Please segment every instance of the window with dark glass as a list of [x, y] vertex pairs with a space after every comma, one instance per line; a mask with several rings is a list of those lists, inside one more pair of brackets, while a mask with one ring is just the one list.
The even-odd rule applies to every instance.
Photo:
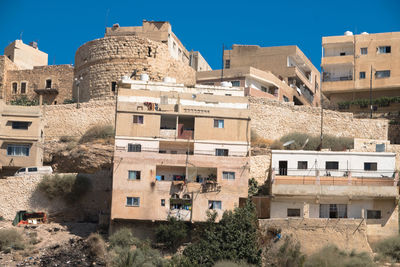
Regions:
[[127, 197], [126, 202], [126, 206], [136, 206], [136, 207], [140, 206], [140, 198], [138, 197]]
[[227, 149], [216, 149], [216, 151], [215, 155], [218, 156], [228, 156], [228, 154], [229, 150]]
[[383, 70], [381, 71], [376, 71], [375, 76], [377, 78], [385, 78], [390, 77], [390, 70]]
[[12, 82], [12, 92], [13, 94], [17, 94], [18, 90], [18, 85], [15, 81], [13, 84]]
[[230, 68], [230, 60], [228, 59], [226, 60], [225, 61], [225, 68], [228, 69]]
[[381, 211], [379, 210], [367, 210], [367, 219], [381, 219]]
[[139, 115], [134, 115], [133, 118], [133, 123], [139, 124], [143, 124], [144, 119], [143, 116]]
[[300, 209], [298, 209], [288, 208], [287, 211], [287, 217], [300, 217]]
[[111, 91], [114, 92], [116, 91], [117, 82], [113, 81], [111, 83]]
[[366, 47], [362, 47], [364, 48], [360, 48], [360, 51], [361, 55], [365, 55], [368, 54], [368, 48]]
[[384, 54], [391, 53], [391, 46], [380, 46], [376, 49], [378, 50], [378, 54]]
[[298, 161], [298, 169], [307, 169], [308, 167], [308, 162], [306, 161]]
[[359, 79], [365, 79], [366, 77], [366, 72], [359, 72]]
[[329, 161], [327, 162], [326, 163], [326, 167], [324, 167], [328, 170], [338, 170], [339, 168], [339, 162], [333, 161]]
[[26, 82], [21, 82], [21, 94], [26, 94]]
[[364, 170], [369, 171], [376, 171], [377, 169], [377, 163], [375, 162], [365, 162], [364, 165]]
[[51, 79], [47, 79], [46, 82], [46, 89], [50, 89], [52, 86], [52, 80]]
[[141, 144], [128, 144], [128, 152], [141, 152]]
[[29, 122], [17, 121], [12, 121], [12, 129], [27, 130], [29, 126]]

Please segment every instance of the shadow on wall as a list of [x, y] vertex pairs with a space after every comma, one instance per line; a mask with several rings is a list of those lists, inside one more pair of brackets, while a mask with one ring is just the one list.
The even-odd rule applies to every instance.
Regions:
[[[64, 196], [58, 196], [53, 198], [49, 197], [38, 184], [32, 193], [29, 202], [29, 208], [36, 211], [46, 211], [50, 222], [56, 222], [67, 225], [71, 231], [75, 231], [69, 227], [70, 222], [92, 223], [99, 224], [104, 224], [108, 223], [108, 218], [111, 210], [112, 174], [110, 170], [101, 170], [93, 174], [87, 174], [79, 173], [77, 176], [87, 177], [87, 180], [90, 181], [90, 186], [86, 192], [81, 194], [78, 198], [71, 199]], [[61, 183], [56, 186], [68, 187], [68, 184], [63, 184]], [[81, 233], [77, 227], [75, 234], [80, 235]], [[65, 174], [70, 176], [72, 174]]]

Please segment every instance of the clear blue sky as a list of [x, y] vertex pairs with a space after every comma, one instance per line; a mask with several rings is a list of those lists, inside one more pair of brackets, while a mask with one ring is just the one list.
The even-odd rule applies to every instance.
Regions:
[[359, 33], [366, 31], [370, 33], [400, 31], [400, 0], [383, 0], [365, 1], [344, 0], [328, 1], [324, 0], [306, 1], [286, 1], [282, 0], [272, 1], [224, 1], [220, 0], [186, 1], [148, 0], [134, 1], [86, 1], [64, 0], [40, 1], [0, 0], [0, 47], [2, 51], [12, 40], [19, 39], [21, 32], [24, 43], [37, 40], [39, 44], [39, 49], [49, 54], [49, 64], [67, 64], [74, 63], [74, 56], [77, 48], [86, 42], [104, 35], [105, 25], [110, 26], [114, 23], [118, 23], [122, 26], [141, 26], [142, 19], [153, 20], [166, 20], [171, 22], [173, 31], [188, 49], [199, 50], [213, 68], [218, 70], [221, 66], [221, 52], [223, 43], [227, 46], [234, 44], [255, 44], [263, 46], [298, 45], [318, 69], [320, 64], [322, 36], [341, 35], [347, 30]]

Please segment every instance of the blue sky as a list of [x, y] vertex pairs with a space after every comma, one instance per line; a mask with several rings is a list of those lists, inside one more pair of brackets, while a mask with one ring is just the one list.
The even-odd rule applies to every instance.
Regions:
[[229, 46], [233, 44], [255, 44], [263, 46], [298, 45], [318, 69], [320, 64], [322, 36], [341, 35], [347, 30], [359, 33], [366, 31], [370, 33], [400, 31], [400, 0], [353, 1], [349, 0], [323, 1], [221, 1], [216, 0], [190, 1], [135, 1], [83, 1], [67, 0], [40, 1], [0, 0], [0, 49], [4, 49], [12, 41], [21, 37], [26, 44], [36, 39], [39, 44], [39, 49], [49, 54], [49, 64], [67, 64], [74, 63], [74, 56], [77, 48], [86, 42], [103, 36], [105, 27], [117, 22], [122, 26], [140, 26], [143, 19], [152, 20], [166, 20], [171, 22], [173, 31], [188, 49], [199, 50], [209, 63], [213, 69], [220, 69], [222, 44]]

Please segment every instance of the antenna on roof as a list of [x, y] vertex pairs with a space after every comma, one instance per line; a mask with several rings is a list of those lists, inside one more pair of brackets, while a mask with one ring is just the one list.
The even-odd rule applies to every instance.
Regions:
[[223, 81], [223, 76], [224, 72], [223, 74], [224, 70], [224, 44], [222, 44], [222, 61], [221, 76], [221, 84]]
[[105, 21], [105, 29], [107, 26], [109, 13], [110, 9], [108, 8], [106, 12]]
[[20, 40], [22, 40], [23, 31], [21, 31], [20, 36]]

